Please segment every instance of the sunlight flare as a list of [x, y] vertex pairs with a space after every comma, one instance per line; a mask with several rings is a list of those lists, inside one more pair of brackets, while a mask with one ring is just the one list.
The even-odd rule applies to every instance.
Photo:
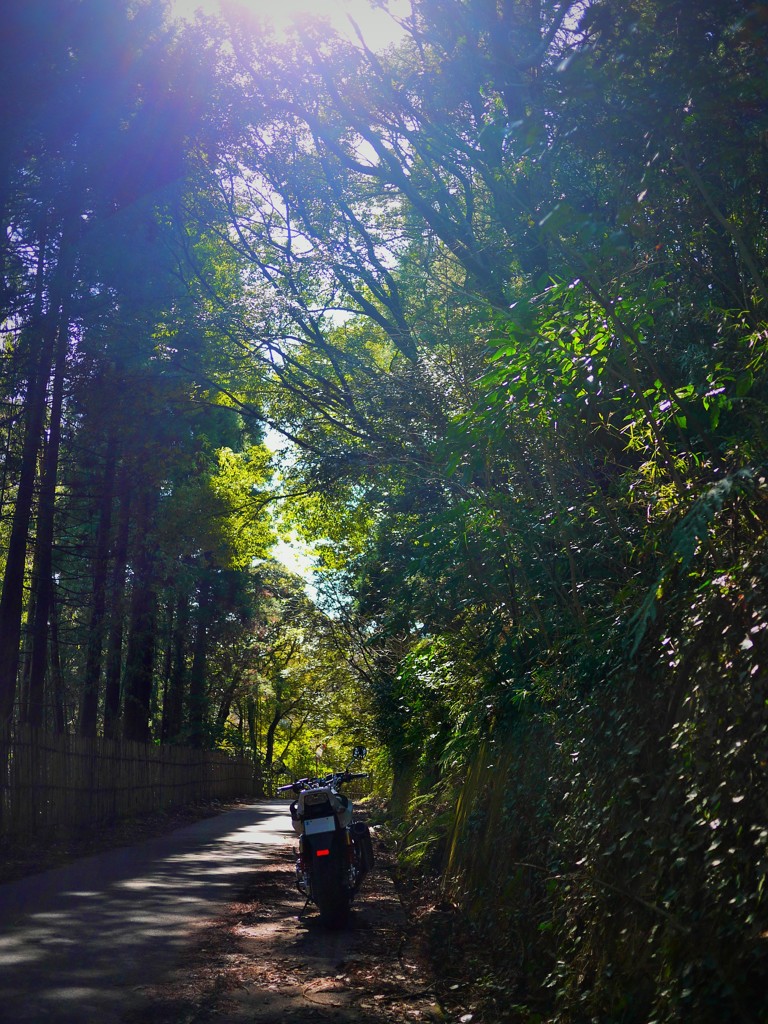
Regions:
[[403, 36], [397, 20], [406, 17], [410, 12], [410, 0], [393, 0], [388, 4], [389, 12], [367, 0], [284, 0], [278, 5], [272, 0], [173, 0], [171, 10], [173, 17], [192, 21], [197, 11], [208, 15], [244, 13], [270, 25], [279, 36], [286, 37], [310, 17], [326, 20], [336, 31], [350, 39], [356, 39], [355, 24], [359, 28], [367, 45], [376, 50], [381, 50], [394, 43]]

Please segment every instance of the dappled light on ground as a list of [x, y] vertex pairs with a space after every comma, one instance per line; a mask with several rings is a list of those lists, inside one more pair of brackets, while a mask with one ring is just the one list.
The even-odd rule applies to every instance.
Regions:
[[[276, 823], [281, 841], [278, 805], [245, 807], [180, 830], [170, 836], [141, 845], [82, 860], [66, 867], [1, 887], [0, 920], [4, 933], [0, 939], [0, 1022], [116, 1022], [139, 988], [175, 960], [188, 940], [190, 931], [218, 911], [266, 857]], [[263, 813], [263, 822], [252, 821]]]
[[350, 1024], [382, 1024], [386, 1022], [447, 1020], [444, 1007], [438, 999], [429, 972], [394, 885], [383, 864], [368, 877], [353, 907], [348, 927], [336, 932], [324, 928], [311, 904], [304, 910], [304, 899], [293, 887], [293, 845], [284, 840], [267, 864], [262, 862], [226, 915], [198, 935], [196, 946], [190, 951], [177, 972], [146, 992], [148, 1002], [129, 1017], [127, 1024], [171, 1024], [192, 1018], [198, 1024], [210, 1021], [219, 1024], [282, 1024], [286, 1022]]

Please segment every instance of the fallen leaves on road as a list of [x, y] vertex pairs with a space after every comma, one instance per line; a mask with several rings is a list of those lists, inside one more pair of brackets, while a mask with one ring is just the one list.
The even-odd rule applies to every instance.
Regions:
[[126, 1019], [126, 1024], [282, 1024], [292, 1020], [315, 1024], [392, 1024], [409, 1021], [456, 1023], [466, 1006], [447, 1011], [439, 999], [390, 875], [381, 867], [369, 877], [354, 905], [348, 928], [338, 933], [324, 929], [311, 905], [303, 915], [304, 899], [293, 888], [293, 851], [290, 847], [280, 852], [272, 864], [260, 866], [239, 901], [230, 906], [225, 917], [202, 930], [177, 973], [163, 985], [146, 991], [144, 1006]]

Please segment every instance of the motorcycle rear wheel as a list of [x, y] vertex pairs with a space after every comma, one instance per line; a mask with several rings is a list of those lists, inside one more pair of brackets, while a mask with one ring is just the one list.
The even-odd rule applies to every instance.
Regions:
[[348, 891], [343, 884], [343, 863], [337, 858], [328, 858], [328, 860], [316, 860], [312, 872], [312, 897], [318, 908], [322, 924], [330, 929], [341, 929], [347, 924], [350, 911], [350, 897]]

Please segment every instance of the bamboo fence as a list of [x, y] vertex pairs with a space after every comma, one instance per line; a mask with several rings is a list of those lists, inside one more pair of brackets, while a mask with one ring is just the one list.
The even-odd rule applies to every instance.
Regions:
[[77, 829], [202, 801], [250, 795], [254, 792], [254, 765], [252, 759], [221, 752], [99, 738], [89, 739], [67, 734], [57, 735], [17, 726], [10, 735], [0, 735], [0, 837], [22, 837]]

